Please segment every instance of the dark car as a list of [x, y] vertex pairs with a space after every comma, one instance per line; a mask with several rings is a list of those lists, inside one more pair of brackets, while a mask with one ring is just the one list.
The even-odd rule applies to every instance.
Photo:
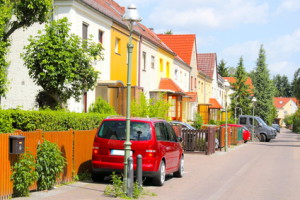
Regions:
[[[180, 143], [182, 139], [177, 137], [172, 127], [167, 121], [159, 119], [141, 118], [132, 118], [130, 121], [130, 132], [131, 152], [134, 162], [134, 170], [136, 170], [136, 158], [138, 154], [142, 155], [142, 164], [143, 176], [148, 177], [152, 177], [155, 185], [161, 186], [164, 184], [166, 174], [173, 173], [173, 176], [178, 177], [183, 177], [184, 161], [184, 152]], [[92, 179], [95, 181], [102, 181], [106, 175], [109, 175], [113, 172], [122, 173], [124, 166], [124, 148], [126, 124], [126, 119], [123, 117], [117, 117], [113, 118], [108, 118], [103, 120], [97, 132], [94, 140], [92, 160]]]
[[272, 127], [275, 128], [278, 133], [280, 133], [280, 128], [279, 124], [272, 124]]

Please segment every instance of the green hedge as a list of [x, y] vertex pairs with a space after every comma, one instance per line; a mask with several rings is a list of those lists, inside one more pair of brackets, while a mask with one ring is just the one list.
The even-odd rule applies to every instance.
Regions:
[[12, 110], [0, 110], [0, 133], [8, 133], [12, 132], [16, 129], [24, 131], [32, 131], [37, 129], [41, 129], [45, 131], [64, 131], [72, 128], [75, 130], [91, 130], [98, 127], [101, 122], [108, 114], [86, 113], [78, 113], [62, 111], [53, 111], [49, 110], [39, 111], [34, 111]]

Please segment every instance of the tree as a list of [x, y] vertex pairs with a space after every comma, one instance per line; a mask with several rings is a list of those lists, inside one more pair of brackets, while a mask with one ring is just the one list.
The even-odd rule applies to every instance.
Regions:
[[168, 30], [163, 34], [172, 35], [173, 35], [173, 31], [172, 30]]
[[265, 51], [262, 44], [259, 51], [259, 54], [254, 72], [253, 80], [254, 86], [254, 96], [255, 96], [257, 100], [256, 104], [255, 115], [259, 116], [260, 117], [269, 124], [271, 124], [273, 120], [273, 113], [272, 111], [274, 106], [273, 104], [273, 100], [275, 89], [271, 79], [270, 78], [269, 71], [267, 67]]
[[287, 77], [288, 76], [282, 75], [282, 76], [278, 74], [273, 78], [273, 80], [275, 87], [275, 96], [278, 97], [291, 97], [292, 93], [292, 89]]
[[32, 0], [28, 1], [24, 0], [13, 0], [15, 1], [7, 0], [0, 0], [0, 11], [1, 9], [0, 16], [0, 96], [4, 96], [8, 89], [7, 70], [9, 63], [6, 59], [7, 54], [10, 46], [10, 42], [9, 38], [17, 29], [30, 27], [33, 23], [44, 23], [49, 19], [49, 15], [52, 9], [52, 0]]
[[98, 97], [96, 101], [96, 102], [91, 104], [88, 110], [89, 110], [89, 112], [104, 114], [116, 115], [117, 114], [115, 110], [109, 103], [102, 99], [102, 97]]
[[219, 74], [223, 77], [229, 77], [229, 72], [227, 67], [225, 66], [226, 64], [223, 59], [222, 59], [217, 67], [218, 71]]
[[136, 117], [152, 117], [165, 118], [167, 117], [169, 108], [170, 108], [170, 104], [164, 100], [163, 96], [164, 94], [159, 95], [157, 98], [153, 98], [147, 99], [145, 94], [141, 92], [140, 98], [137, 100], [132, 100], [131, 107], [131, 116]]
[[300, 68], [297, 68], [299, 69], [295, 72], [293, 81], [292, 85], [293, 95], [294, 96], [299, 100], [300, 100]]
[[94, 43], [89, 39], [83, 41], [80, 37], [73, 34], [69, 34], [70, 28], [67, 18], [56, 20], [45, 26], [44, 35], [40, 30], [37, 36], [29, 38], [29, 45], [24, 47], [26, 51], [23, 55], [25, 65], [29, 70], [29, 74], [36, 84], [41, 86], [44, 90], [39, 94], [43, 94], [43, 98], [37, 100], [50, 101], [44, 103], [50, 105], [51, 103], [63, 108], [68, 99], [72, 97], [79, 101], [81, 95], [94, 87], [99, 73], [95, 71], [92, 65], [92, 62], [97, 59], [102, 59], [102, 47], [100, 43]]
[[251, 114], [250, 106], [251, 102], [250, 95], [250, 86], [246, 84], [246, 82], [248, 78], [247, 72], [245, 70], [243, 63], [243, 59], [241, 56], [236, 70], [235, 76], [236, 82], [232, 84], [232, 89], [233, 87], [234, 92], [231, 96], [231, 112], [234, 113], [235, 113], [235, 108], [237, 107], [241, 108], [243, 113], [246, 114]]

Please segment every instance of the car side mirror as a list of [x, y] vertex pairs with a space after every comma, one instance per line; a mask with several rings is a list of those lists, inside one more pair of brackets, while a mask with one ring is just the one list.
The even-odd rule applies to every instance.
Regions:
[[183, 141], [182, 137], [179, 137], [177, 138], [178, 142], [182, 142]]

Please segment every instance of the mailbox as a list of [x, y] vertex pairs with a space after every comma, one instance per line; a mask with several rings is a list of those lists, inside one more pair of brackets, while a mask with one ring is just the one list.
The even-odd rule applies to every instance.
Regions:
[[17, 135], [10, 135], [9, 137], [9, 141], [10, 145], [9, 148], [10, 148], [9, 150], [10, 154], [20, 154], [24, 153], [25, 145], [25, 136]]

